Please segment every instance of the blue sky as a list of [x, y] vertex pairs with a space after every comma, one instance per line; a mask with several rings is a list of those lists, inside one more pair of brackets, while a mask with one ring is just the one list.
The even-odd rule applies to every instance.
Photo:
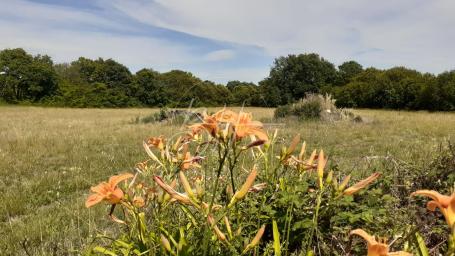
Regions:
[[189, 71], [202, 78], [222, 83], [232, 80], [239, 80], [257, 82], [267, 76], [274, 58], [282, 55], [315, 52], [337, 65], [352, 58], [366, 67], [388, 68], [402, 65], [425, 72], [438, 73], [455, 68], [455, 0], [405, 0], [387, 1], [351, 0], [336, 1], [276, 0], [71, 0], [0, 0], [0, 49], [22, 47], [31, 52], [50, 55], [55, 62], [69, 62], [81, 56], [92, 58], [112, 58], [126, 65], [134, 72], [144, 67], [162, 71], [181, 69]]

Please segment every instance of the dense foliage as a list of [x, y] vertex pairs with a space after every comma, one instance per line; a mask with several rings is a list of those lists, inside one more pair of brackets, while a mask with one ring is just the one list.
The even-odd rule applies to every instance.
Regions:
[[[359, 180], [358, 175], [351, 175], [333, 165], [322, 150], [307, 151], [308, 145], [297, 134], [289, 144], [281, 144], [277, 129], [270, 137], [259, 121], [253, 121], [251, 114], [223, 109], [211, 115], [204, 114], [202, 122], [192, 124], [175, 136], [166, 137], [162, 136], [151, 137], [143, 143], [148, 159], [137, 164], [134, 172], [115, 175], [93, 187], [85, 205], [88, 209], [103, 202], [110, 205], [109, 217], [119, 229], [107, 228], [98, 235], [87, 249], [86, 255], [313, 255], [363, 255], [376, 256], [399, 255], [403, 256], [418, 255], [435, 255], [455, 255], [455, 193], [450, 193], [453, 180], [455, 153], [452, 145], [421, 170], [391, 157], [384, 158], [384, 172], [368, 171], [368, 177]], [[423, 202], [416, 196], [424, 196], [433, 199], [426, 204], [429, 211], [440, 210], [447, 224], [418, 204]], [[364, 229], [373, 234], [383, 234], [391, 238], [390, 244], [386, 238], [369, 235]], [[353, 236], [361, 236], [367, 243], [366, 247]]]
[[0, 50], [0, 100], [9, 103], [35, 103], [73, 107], [90, 107], [167, 106], [171, 107], [237, 105], [273, 107], [292, 103], [310, 93], [331, 93], [337, 101], [337, 106], [344, 107], [382, 108], [421, 110], [455, 110], [455, 71], [445, 72], [436, 76], [428, 73], [423, 73], [403, 67], [396, 67], [386, 70], [371, 68], [364, 69], [360, 64], [354, 61], [347, 61], [338, 67], [316, 54], [308, 54], [290, 55], [276, 59], [268, 77], [256, 84], [234, 80], [227, 83], [226, 86], [209, 81], [204, 81], [188, 72], [177, 70], [162, 73], [149, 69], [142, 69], [134, 74], [125, 66], [111, 59], [89, 59], [82, 57], [70, 63], [54, 64], [49, 56], [32, 56], [21, 48]]

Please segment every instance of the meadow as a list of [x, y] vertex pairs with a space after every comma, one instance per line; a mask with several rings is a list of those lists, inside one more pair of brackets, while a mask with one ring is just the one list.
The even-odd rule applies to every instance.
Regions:
[[[1, 106], [0, 111], [0, 188], [3, 197], [0, 206], [0, 250], [3, 255], [75, 255], [83, 253], [85, 248], [91, 244], [96, 234], [114, 228], [109, 219], [105, 217], [108, 207], [97, 207], [86, 209], [84, 205], [90, 187], [117, 173], [131, 171], [135, 164], [144, 160], [147, 156], [142, 147], [142, 141], [151, 136], [171, 136], [182, 131], [182, 126], [165, 123], [153, 124], [136, 123], [136, 119], [149, 115], [158, 109], [78, 109]], [[309, 121], [290, 121], [276, 122], [272, 120], [273, 108], [246, 108], [246, 112], [252, 112], [255, 118], [263, 122], [270, 135], [278, 128], [279, 143], [287, 146], [295, 134], [300, 134], [309, 149], [323, 149], [329, 159], [331, 167], [346, 173], [352, 173], [354, 178], [365, 177], [374, 171], [380, 171], [389, 163], [386, 159], [407, 163], [411, 166], [421, 166], [438, 155], [455, 135], [455, 113], [390, 111], [384, 110], [353, 110], [365, 120], [360, 123], [347, 121], [331, 122]], [[214, 111], [220, 108], [212, 108], [208, 111]]]

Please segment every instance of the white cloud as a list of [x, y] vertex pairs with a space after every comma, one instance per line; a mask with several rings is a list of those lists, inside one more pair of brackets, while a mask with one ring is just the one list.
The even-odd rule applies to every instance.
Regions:
[[[191, 48], [180, 42], [174, 42], [162, 38], [147, 36], [138, 36], [133, 33], [126, 34], [118, 33], [108, 33], [106, 29], [115, 28], [130, 29], [128, 27], [97, 16], [91, 13], [49, 5], [44, 5], [21, 1], [12, 1], [5, 4], [6, 9], [0, 9], [0, 49], [21, 47], [34, 54], [46, 54], [51, 56], [55, 62], [70, 62], [81, 56], [92, 58], [112, 58], [129, 67], [134, 71], [141, 68], [152, 68], [161, 72], [187, 67], [196, 62], [200, 64], [206, 61], [219, 61], [231, 58], [235, 54], [229, 50], [214, 51], [205, 56], [193, 53]], [[79, 29], [80, 24], [101, 28], [97, 30], [89, 31], [85, 28]], [[205, 72], [207, 79], [214, 79], [209, 72]], [[4, 19], [5, 15], [13, 15], [13, 19]], [[20, 12], [9, 12], [5, 10], [24, 10]], [[225, 80], [216, 80], [221, 83]], [[192, 71], [197, 75], [200, 73]]]
[[422, 0], [381, 1], [349, 0], [340, 1], [256, 0], [232, 0], [224, 1], [202, 0], [183, 1], [177, 0], [163, 0], [149, 1], [145, 0], [127, 1], [116, 0], [113, 5], [131, 17], [145, 23], [179, 31], [202, 37], [248, 45], [256, 45], [262, 47], [273, 56], [304, 52], [316, 52], [337, 63], [354, 58], [365, 64], [386, 67], [396, 65], [404, 65], [427, 71], [439, 72], [454, 67], [455, 52], [453, 45], [455, 37], [455, 17], [453, 13], [455, 2], [451, 0], [428, 1]]
[[224, 49], [222, 50], [218, 50], [210, 52], [204, 56], [204, 59], [207, 61], [211, 61], [211, 62], [227, 60], [231, 59], [235, 57], [235, 52], [232, 50], [228, 49]]
[[[99, 57], [113, 58], [135, 70], [144, 66], [163, 71], [173, 69], [185, 69], [203, 78], [220, 82], [237, 79], [256, 82], [267, 76], [271, 63], [262, 63], [269, 58], [292, 53], [316, 52], [336, 64], [351, 59], [358, 60], [361, 64], [385, 68], [397, 65], [403, 65], [423, 71], [438, 72], [454, 68], [455, 14], [455, 2], [451, 0], [428, 1], [424, 0], [375, 1], [355, 0], [332, 1], [326, 0], [315, 1], [285, 0], [225, 0], [221, 1], [205, 0], [182, 1], [178, 0], [95, 0], [100, 9], [81, 9], [17, 0], [3, 1], [0, 10], [0, 48], [22, 47], [34, 53], [50, 54], [56, 62], [67, 62], [82, 56], [93, 58]], [[147, 35], [141, 30], [145, 26], [137, 26], [131, 20], [208, 39], [227, 42], [219, 50], [214, 47], [195, 50], [197, 42], [190, 46], [186, 41], [159, 34]]]

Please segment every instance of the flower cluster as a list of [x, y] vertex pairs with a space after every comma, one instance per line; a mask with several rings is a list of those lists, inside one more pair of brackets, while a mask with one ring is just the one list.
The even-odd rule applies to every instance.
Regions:
[[[204, 114], [201, 122], [187, 126], [182, 135], [173, 139], [162, 136], [152, 137], [144, 141], [143, 146], [149, 158], [135, 165], [136, 174], [126, 173], [113, 176], [107, 181], [91, 188], [92, 194], [87, 198], [86, 207], [91, 207], [103, 201], [112, 205], [109, 215], [113, 220], [127, 226], [128, 232], [113, 240], [110, 249], [102, 248], [114, 254], [128, 250], [138, 253], [166, 253], [174, 255], [248, 254], [258, 254], [267, 250], [267, 246], [258, 248], [262, 238], [267, 237], [266, 243], [273, 239], [274, 254], [279, 254], [282, 246], [287, 249], [292, 225], [290, 221], [294, 221], [292, 206], [287, 211], [290, 215], [281, 232], [275, 219], [264, 215], [263, 209], [279, 210], [279, 193], [288, 191], [283, 175], [299, 181], [308, 180], [307, 191], [310, 211], [313, 215], [308, 231], [305, 249], [309, 256], [313, 251], [313, 241], [318, 238], [318, 214], [322, 208], [334, 205], [337, 200], [353, 196], [380, 178], [380, 173], [373, 173], [368, 177], [350, 185], [351, 175], [340, 178], [328, 167], [328, 158], [323, 150], [314, 150], [307, 156], [305, 141], [300, 146], [300, 135], [295, 136], [288, 147], [282, 147], [279, 153], [273, 148], [277, 143], [277, 132], [269, 136], [262, 123], [252, 120], [251, 113], [239, 112], [223, 109], [211, 115]], [[428, 205], [429, 210], [441, 209], [450, 227], [455, 223], [455, 201], [453, 197], [443, 196], [433, 191], [421, 190], [412, 194], [428, 196], [433, 199]], [[368, 255], [411, 255], [405, 252], [390, 252], [385, 240], [377, 240], [359, 228], [350, 233], [362, 237], [368, 242]], [[121, 207], [121, 218], [114, 216], [115, 206]], [[279, 237], [280, 232], [287, 235], [286, 241]], [[251, 206], [257, 215], [250, 216]], [[273, 235], [268, 227], [273, 222]]]

